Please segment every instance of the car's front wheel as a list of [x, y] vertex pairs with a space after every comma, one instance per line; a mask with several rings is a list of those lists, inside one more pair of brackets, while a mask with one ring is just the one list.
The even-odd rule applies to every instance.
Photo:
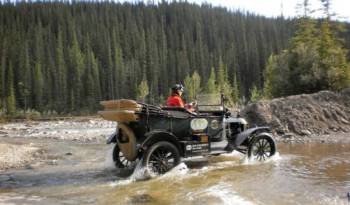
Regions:
[[142, 161], [143, 165], [146, 169], [152, 173], [159, 175], [166, 173], [180, 163], [180, 154], [178, 149], [175, 145], [171, 143], [166, 141], [161, 141], [163, 142], [158, 142], [152, 145], [145, 153]]
[[264, 161], [271, 157], [275, 154], [276, 150], [276, 145], [274, 141], [271, 136], [265, 135], [259, 135], [261, 136], [254, 137], [248, 147], [248, 157], [251, 159], [260, 161]]

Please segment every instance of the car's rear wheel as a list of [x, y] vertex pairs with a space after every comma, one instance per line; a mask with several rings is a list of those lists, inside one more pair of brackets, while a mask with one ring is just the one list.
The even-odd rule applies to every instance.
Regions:
[[133, 172], [136, 166], [136, 161], [129, 161], [123, 154], [118, 146], [118, 144], [115, 144], [113, 151], [113, 160], [114, 164], [118, 171], [118, 175], [123, 176], [123, 177], [130, 176]]
[[276, 150], [276, 145], [274, 141], [270, 136], [266, 135], [259, 135], [261, 136], [254, 137], [252, 141], [249, 145], [248, 150], [248, 157], [251, 159], [260, 161], [264, 161], [271, 157], [275, 154]]
[[151, 172], [151, 174], [156, 174], [158, 175], [166, 173], [180, 163], [180, 154], [178, 148], [170, 142], [163, 141], [154, 144], [145, 152], [143, 160], [143, 165], [147, 170]]

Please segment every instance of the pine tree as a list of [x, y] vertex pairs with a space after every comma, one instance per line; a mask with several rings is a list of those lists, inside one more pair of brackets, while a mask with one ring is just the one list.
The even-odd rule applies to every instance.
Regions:
[[32, 86], [33, 94], [33, 107], [38, 110], [43, 110], [43, 96], [44, 82], [42, 70], [42, 58], [44, 54], [43, 47], [44, 49], [43, 41], [42, 26], [40, 22], [39, 21], [38, 29], [37, 27], [38, 32], [35, 37], [35, 57], [33, 73], [32, 72], [33, 78], [33, 88]]
[[146, 97], [149, 95], [149, 90], [148, 83], [144, 74], [143, 80], [140, 83], [138, 87], [137, 98], [139, 100], [143, 102], [145, 102]]
[[192, 86], [193, 86], [192, 77], [191, 79], [190, 75], [187, 75], [185, 78], [184, 82], [184, 86], [186, 89], [186, 94], [188, 99], [186, 100], [192, 101], [194, 97]]
[[221, 57], [220, 57], [219, 61], [219, 65], [217, 71], [217, 82], [218, 90], [221, 92], [225, 91], [224, 90], [225, 82], [226, 84], [225, 71], [226, 69]]
[[83, 99], [84, 97], [83, 105], [84, 103], [85, 107], [89, 108], [89, 110], [93, 110], [93, 109], [95, 106], [96, 101], [95, 100], [96, 87], [98, 86], [94, 80], [94, 60], [95, 60], [91, 50], [88, 45], [86, 55], [84, 58], [85, 62], [84, 63], [85, 67], [85, 71], [83, 75], [83, 82], [82, 82], [84, 85], [84, 94]]
[[297, 29], [294, 36], [291, 40], [291, 47], [294, 48], [301, 44], [314, 45], [316, 44], [318, 40], [317, 35], [316, 20], [315, 20], [310, 17], [311, 12], [309, 0], [304, 0], [302, 4], [297, 5], [300, 14], [301, 13], [297, 22]]
[[2, 49], [2, 53], [0, 65], [0, 110], [4, 108], [5, 106], [6, 87], [5, 82], [6, 76], [5, 72], [6, 70], [6, 40], [5, 38], [3, 45], [4, 45]]
[[[330, 0], [322, 0], [324, 7], [324, 15], [326, 16], [322, 21], [319, 29], [313, 21], [308, 18], [307, 8], [305, 8], [304, 16], [299, 20], [298, 29], [295, 35], [292, 39], [289, 48], [277, 55], [270, 57], [265, 73], [264, 95], [269, 98], [304, 93], [311, 93], [326, 89], [339, 90], [344, 88], [350, 85], [350, 66], [346, 59], [346, 52], [342, 46], [342, 40], [338, 38], [332, 30], [330, 19]], [[304, 1], [304, 6], [307, 7], [309, 1]], [[298, 82], [296, 83], [289, 83], [291, 82]]]
[[118, 44], [114, 46], [116, 46], [114, 49], [114, 65], [116, 69], [115, 76], [114, 80], [116, 81], [115, 85], [116, 87], [115, 89], [118, 97], [127, 97], [128, 90], [124, 89], [127, 82], [127, 72], [124, 64], [122, 51]]
[[66, 104], [65, 104], [67, 100], [67, 72], [66, 63], [64, 57], [63, 42], [62, 33], [59, 29], [57, 36], [57, 38], [56, 45], [57, 43], [56, 50], [56, 71], [57, 69], [56, 76], [56, 83], [55, 100], [59, 111], [63, 111], [64, 108]]
[[6, 79], [7, 77], [7, 87], [6, 106], [7, 109], [6, 110], [8, 115], [11, 116], [15, 114], [16, 110], [16, 100], [14, 86], [14, 81], [12, 64], [10, 62], [8, 67], [7, 74]]
[[113, 64], [112, 57], [112, 52], [110, 44], [110, 41], [107, 45], [107, 65], [106, 65], [108, 81], [108, 99], [115, 99], [116, 97], [115, 87], [116, 79], [114, 79], [114, 74], [117, 73], [116, 68], [117, 67]]
[[42, 110], [42, 101], [44, 85], [42, 74], [42, 68], [41, 63], [37, 61], [35, 64], [33, 73], [33, 77], [35, 80], [33, 84], [34, 100], [34, 105], [37, 110]]
[[201, 80], [201, 78], [197, 71], [193, 71], [195, 72], [193, 73], [191, 79], [192, 77], [192, 84], [193, 82], [192, 86], [193, 98], [192, 100], [196, 99], [197, 94], [200, 92]]
[[237, 75], [235, 73], [233, 79], [232, 93], [232, 97], [233, 103], [238, 104], [240, 99], [240, 95], [238, 83], [237, 79]]
[[69, 89], [70, 95], [70, 107], [71, 111], [74, 111], [78, 109], [80, 105], [81, 101], [81, 96], [82, 86], [81, 79], [84, 68], [84, 60], [77, 40], [75, 32], [73, 34], [72, 44], [69, 50], [70, 66], [69, 79], [70, 85]]
[[344, 50], [341, 44], [343, 42], [340, 38], [336, 37], [336, 34], [332, 31], [331, 24], [331, 13], [330, 9], [331, 5], [331, 0], [321, 0], [325, 17], [321, 24], [320, 35], [319, 47], [320, 63], [320, 68], [325, 77], [325, 82], [320, 85], [322, 89], [326, 89], [339, 90], [348, 87], [350, 84], [350, 65], [347, 61], [346, 56], [346, 50]]
[[206, 89], [205, 89], [207, 93], [212, 94], [217, 93], [218, 91], [216, 85], [216, 77], [214, 68], [212, 67], [211, 69], [210, 76], [208, 80], [206, 85]]
[[262, 94], [261, 93], [255, 85], [254, 85], [250, 91], [250, 102], [253, 103], [257, 102], [258, 101], [262, 98]]
[[94, 83], [93, 92], [93, 96], [95, 100], [97, 102], [101, 100], [101, 90], [100, 79], [98, 63], [96, 58], [93, 52], [91, 50], [88, 57], [90, 58], [91, 73]]
[[233, 104], [232, 95], [233, 88], [231, 86], [228, 80], [228, 76], [227, 67], [223, 62], [221, 58], [219, 60], [219, 65], [217, 75], [217, 85], [219, 92], [223, 93], [229, 105], [231, 105]]

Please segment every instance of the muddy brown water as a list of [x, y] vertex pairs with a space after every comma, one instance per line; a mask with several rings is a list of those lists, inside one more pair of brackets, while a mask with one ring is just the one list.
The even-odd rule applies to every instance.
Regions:
[[211, 157], [206, 160], [201, 159], [181, 164], [173, 170], [165, 175], [144, 181], [136, 181], [132, 178], [124, 179], [118, 178], [112, 166], [110, 157], [112, 147], [104, 144], [96, 143], [86, 143], [51, 140], [35, 140], [31, 142], [45, 149], [45, 157], [21, 169], [0, 171], [0, 204], [129, 204], [163, 204], [196, 204], [200, 205], [207, 204], [319, 204], [329, 205], [350, 204], [346, 196], [350, 189], [350, 144], [333, 143], [285, 144], [278, 144], [279, 154], [269, 161], [264, 163], [250, 162], [244, 156], [237, 153], [215, 157]]

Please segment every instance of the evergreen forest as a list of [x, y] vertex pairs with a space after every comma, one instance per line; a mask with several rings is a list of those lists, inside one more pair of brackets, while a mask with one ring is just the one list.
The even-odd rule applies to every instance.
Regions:
[[[280, 53], [294, 42], [299, 40], [293, 37], [304, 24], [297, 24], [295, 19], [282, 17], [269, 18], [241, 11], [232, 11], [219, 7], [214, 7], [209, 4], [200, 5], [183, 2], [163, 2], [158, 4], [103, 2], [31, 2], [1, 3], [0, 8], [0, 111], [12, 114], [19, 110], [36, 110], [40, 112], [51, 111], [59, 114], [76, 113], [93, 113], [99, 109], [98, 101], [122, 98], [138, 99], [153, 104], [163, 104], [170, 92], [171, 86], [176, 83], [184, 83], [189, 90], [186, 97], [190, 100], [196, 97], [194, 93], [205, 90], [213, 93], [212, 89], [226, 90], [232, 97], [233, 102], [246, 101], [254, 90], [254, 100], [258, 91], [269, 90], [272, 96], [280, 96], [296, 93], [291, 92], [274, 94], [278, 88], [265, 88], [276, 80], [271, 73], [276, 72]], [[344, 41], [346, 48], [350, 48], [350, 32], [345, 30], [339, 34]], [[313, 23], [316, 27], [319, 23], [316, 19]], [[265, 77], [269, 79], [268, 83], [264, 83]], [[350, 28], [349, 24], [345, 24], [344, 28]], [[211, 89], [210, 85], [219, 86]], [[315, 91], [311, 87], [309, 92]]]

